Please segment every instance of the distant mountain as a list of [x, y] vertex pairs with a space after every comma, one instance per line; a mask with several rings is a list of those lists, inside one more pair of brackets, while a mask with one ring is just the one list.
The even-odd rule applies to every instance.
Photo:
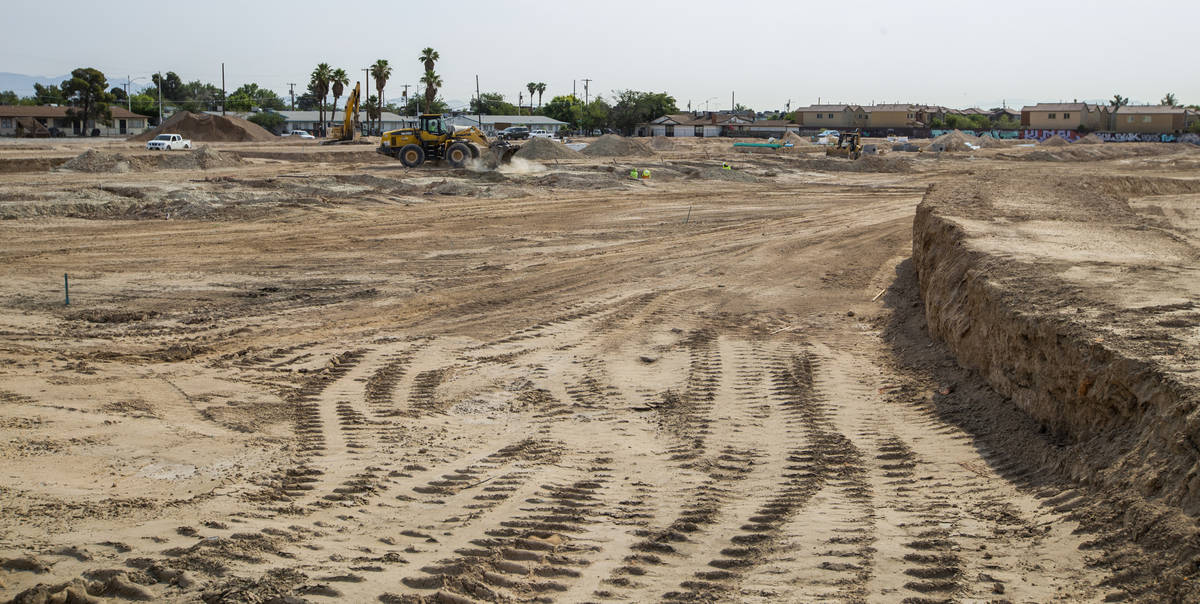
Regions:
[[37, 83], [44, 85], [52, 84], [57, 85], [66, 80], [70, 79], [70, 74], [52, 77], [50, 76], [33, 76], [22, 74], [0, 72], [0, 91], [12, 90], [19, 96], [32, 96], [34, 93], [34, 84]]

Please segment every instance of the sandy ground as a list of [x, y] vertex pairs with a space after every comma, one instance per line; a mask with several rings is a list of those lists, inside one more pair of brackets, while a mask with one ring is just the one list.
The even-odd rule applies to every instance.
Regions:
[[[969, 178], [984, 165], [1030, 174], [1173, 173], [1199, 154], [1170, 144], [1100, 161], [1013, 158], [1037, 150], [1001, 149], [966, 155], [884, 157], [874, 171], [797, 156], [742, 155], [709, 141], [689, 141], [655, 159], [523, 163], [498, 172], [401, 167], [356, 148], [219, 144], [216, 149], [245, 153], [244, 165], [211, 170], [86, 173], [35, 171], [0, 174], [0, 475], [0, 595], [7, 599], [42, 583], [48, 592], [169, 601], [410, 601], [1071, 602], [1123, 598], [1124, 559], [1092, 556], [1090, 544], [1111, 525], [1082, 526], [1068, 478], [1030, 475], [1018, 448], [987, 441], [938, 407], [938, 397], [954, 391], [1002, 405], [921, 332], [896, 327], [917, 302], [900, 294], [915, 210], [929, 184]], [[3, 158], [73, 155], [55, 143], [0, 146]], [[631, 181], [630, 168], [653, 168], [651, 181]], [[63, 273], [69, 273], [71, 304], [63, 305]], [[1142, 201], [1165, 209], [1186, 200]]]

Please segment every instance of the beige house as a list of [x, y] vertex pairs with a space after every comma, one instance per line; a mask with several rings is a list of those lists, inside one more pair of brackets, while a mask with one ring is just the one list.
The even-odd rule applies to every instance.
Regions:
[[1118, 108], [1113, 114], [1113, 129], [1118, 132], [1155, 133], [1159, 134], [1183, 132], [1187, 126], [1187, 110], [1181, 107], [1159, 106], [1133, 106], [1127, 105]]
[[68, 135], [88, 134], [93, 128], [99, 129], [102, 136], [122, 136], [139, 134], [148, 129], [148, 117], [131, 112], [124, 107], [110, 106], [111, 120], [107, 123], [89, 120], [85, 127], [76, 119], [67, 116], [68, 107], [58, 106], [22, 106], [0, 105], [0, 136], [15, 136], [19, 130], [24, 134], [33, 131], [40, 135], [46, 135], [50, 128], [56, 128]]
[[837, 104], [824, 104], [800, 108], [796, 110], [796, 121], [807, 128], [828, 128], [832, 129], [845, 128], [857, 128], [866, 126], [869, 118], [867, 113], [863, 107], [857, 105]]
[[914, 104], [879, 104], [862, 108], [868, 117], [866, 126], [873, 129], [884, 128], [918, 128], [926, 125], [923, 120], [924, 112]]
[[1037, 105], [1023, 107], [1021, 111], [1021, 126], [1030, 129], [1061, 130], [1076, 130], [1082, 127], [1092, 130], [1107, 130], [1110, 126], [1108, 106], [1085, 103], [1038, 103]]

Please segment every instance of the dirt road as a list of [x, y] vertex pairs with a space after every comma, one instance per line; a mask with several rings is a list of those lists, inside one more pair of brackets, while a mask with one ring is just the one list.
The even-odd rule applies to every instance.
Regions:
[[[39, 584], [115, 598], [260, 602], [289, 596], [314, 601], [704, 601], [787, 602], [1097, 601], [1113, 591], [1120, 563], [1091, 559], [1065, 483], [1033, 479], [1014, 465], [1014, 452], [989, 448], [935, 409], [934, 398], [961, 386], [904, 363], [881, 334], [912, 301], [896, 293], [898, 268], [910, 252], [914, 207], [945, 166], [900, 173], [836, 173], [795, 170], [770, 158], [743, 163], [746, 181], [676, 177], [666, 165], [651, 182], [628, 182], [601, 162], [545, 174], [406, 173], [390, 165], [295, 165], [274, 160], [200, 173], [3, 175], [12, 196], [60, 209], [1, 223], [0, 451], [6, 459], [0, 496], [0, 593], [10, 597]], [[162, 218], [203, 197], [227, 204], [195, 219]], [[120, 219], [84, 207], [123, 196]], [[62, 306], [62, 273], [72, 275], [71, 306]], [[898, 345], [932, 347], [920, 334]]]

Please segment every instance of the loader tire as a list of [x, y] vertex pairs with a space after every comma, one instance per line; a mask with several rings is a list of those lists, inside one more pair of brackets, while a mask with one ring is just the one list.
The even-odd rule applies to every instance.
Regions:
[[477, 159], [481, 156], [481, 152], [479, 147], [475, 144], [469, 142], [468, 147], [470, 150], [472, 159]]
[[420, 146], [413, 144], [409, 144], [401, 148], [398, 154], [398, 157], [403, 165], [409, 168], [416, 168], [423, 164], [425, 160], [425, 154], [423, 150]]
[[465, 143], [452, 143], [446, 150], [445, 157], [450, 166], [454, 168], [462, 168], [473, 157], [470, 149]]

